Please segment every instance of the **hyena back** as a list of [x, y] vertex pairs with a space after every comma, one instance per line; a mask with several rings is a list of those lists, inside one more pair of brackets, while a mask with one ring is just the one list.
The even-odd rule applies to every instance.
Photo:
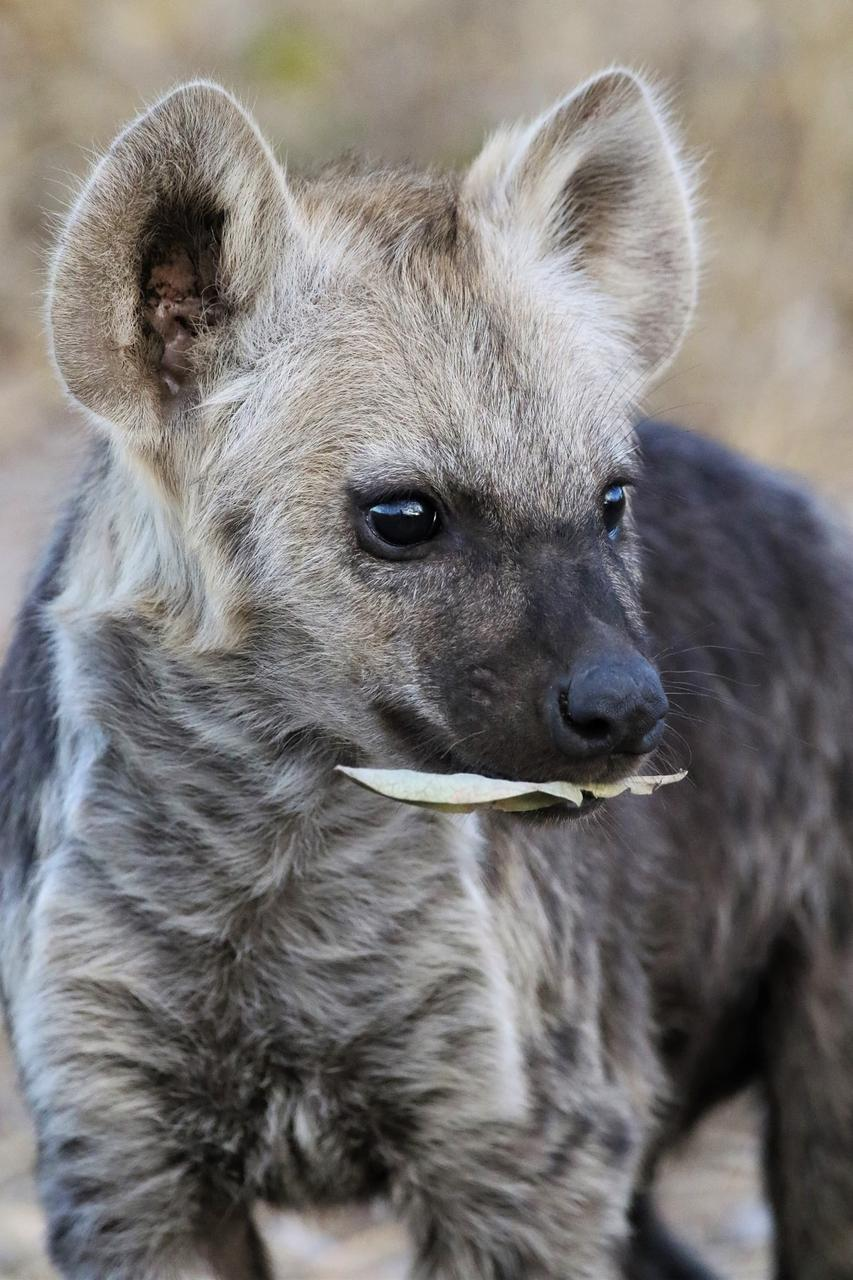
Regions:
[[[14, 638], [3, 677], [0, 791], [2, 992], [22, 1082], [35, 1120], [51, 1254], [67, 1280], [149, 1280], [163, 1276], [265, 1277], [268, 1269], [251, 1214], [257, 1199], [300, 1208], [386, 1196], [410, 1225], [418, 1277], [495, 1280], [687, 1276], [701, 1271], [655, 1223], [648, 1197], [658, 1155], [715, 1100], [760, 1079], [768, 1107], [768, 1183], [776, 1212], [779, 1274], [826, 1279], [853, 1272], [850, 1043], [849, 713], [853, 576], [847, 539], [796, 486], [674, 428], [634, 423], [638, 393], [675, 353], [693, 304], [695, 255], [689, 181], [655, 97], [629, 72], [598, 76], [531, 126], [500, 132], [462, 177], [336, 168], [308, 182], [286, 178], [254, 126], [230, 96], [206, 83], [179, 88], [117, 138], [72, 209], [53, 263], [50, 321], [58, 372], [96, 427], [90, 461]], [[623, 777], [649, 758], [690, 767], [690, 781], [646, 801], [627, 798], [547, 818], [453, 816], [395, 807], [334, 773], [341, 761], [595, 782]]]

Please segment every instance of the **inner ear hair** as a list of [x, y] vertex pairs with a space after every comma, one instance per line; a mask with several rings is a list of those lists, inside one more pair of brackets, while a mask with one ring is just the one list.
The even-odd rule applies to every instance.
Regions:
[[554, 231], [558, 243], [564, 248], [578, 247], [593, 255], [606, 251], [609, 246], [613, 223], [635, 194], [638, 176], [636, 167], [625, 163], [622, 157], [593, 154], [581, 161], [568, 180], [557, 207]]
[[141, 305], [144, 327], [150, 339], [152, 365], [157, 370], [164, 389], [173, 396], [182, 393], [192, 381], [192, 346], [199, 333], [218, 324], [225, 316], [225, 306], [219, 284], [219, 263], [224, 213], [213, 210], [202, 211], [176, 207], [159, 210], [145, 236], [140, 276]]

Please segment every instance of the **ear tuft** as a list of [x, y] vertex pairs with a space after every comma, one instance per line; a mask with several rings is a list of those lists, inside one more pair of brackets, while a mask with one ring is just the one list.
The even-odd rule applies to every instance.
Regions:
[[49, 315], [55, 360], [71, 394], [98, 417], [129, 434], [137, 444], [154, 445], [163, 437], [170, 416], [198, 391], [208, 365], [219, 362], [214, 336], [251, 310], [272, 277], [288, 225], [288, 198], [281, 170], [250, 117], [226, 91], [208, 82], [194, 82], [173, 91], [121, 133], [92, 173], [68, 219], [56, 251], [51, 278]]
[[593, 283], [609, 307], [614, 323], [627, 335], [646, 374], [655, 373], [672, 358], [679, 345], [695, 303], [697, 258], [691, 171], [681, 155], [661, 104], [648, 85], [630, 71], [615, 69], [593, 78], [530, 126], [500, 134], [488, 144], [468, 174], [465, 195], [482, 216], [509, 234], [520, 229], [540, 257], [562, 258], [568, 287], [573, 272]]

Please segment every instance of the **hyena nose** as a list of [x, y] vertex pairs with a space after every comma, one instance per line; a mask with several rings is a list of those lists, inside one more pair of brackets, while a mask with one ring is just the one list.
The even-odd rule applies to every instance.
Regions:
[[639, 654], [620, 654], [583, 663], [566, 679], [557, 682], [550, 697], [550, 719], [553, 736], [563, 754], [582, 758], [615, 753], [641, 754], [653, 750], [662, 735], [668, 704], [659, 676], [652, 665]]

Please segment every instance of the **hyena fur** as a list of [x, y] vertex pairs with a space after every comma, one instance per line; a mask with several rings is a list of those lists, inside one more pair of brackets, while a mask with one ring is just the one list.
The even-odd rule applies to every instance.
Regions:
[[[640, 391], [675, 353], [694, 303], [695, 245], [689, 174], [654, 93], [619, 69], [594, 78], [531, 125], [498, 132], [466, 173], [452, 176], [341, 166], [304, 180], [286, 176], [252, 122], [231, 96], [207, 82], [182, 86], [129, 126], [95, 168], [65, 224], [52, 267], [49, 328], [59, 375], [94, 427], [90, 460], [17, 628], [3, 674], [0, 794], [2, 987], [11, 1039], [38, 1136], [38, 1173], [53, 1260], [66, 1280], [147, 1280], [169, 1276], [259, 1280], [270, 1273], [251, 1211], [258, 1200], [302, 1209], [384, 1196], [410, 1228], [416, 1277], [449, 1280], [651, 1280], [702, 1273], [656, 1221], [651, 1194], [657, 1159], [713, 1102], [756, 1080], [767, 1105], [767, 1183], [775, 1212], [778, 1276], [819, 1280], [853, 1276], [853, 990], [850, 840], [853, 574], [848, 536], [796, 485], [674, 427], [636, 422]], [[594, 782], [687, 765], [689, 780], [647, 799], [621, 797], [592, 814], [454, 816], [394, 805], [334, 772], [340, 762]], [[610, 749], [609, 718], [580, 741], [566, 703], [582, 680], [640, 670], [656, 682], [655, 661], [671, 701], [668, 736], [651, 751]], [[390, 494], [416, 499], [435, 527], [402, 549], [376, 535], [374, 508]], [[606, 528], [604, 499], [631, 487], [622, 522]]]

